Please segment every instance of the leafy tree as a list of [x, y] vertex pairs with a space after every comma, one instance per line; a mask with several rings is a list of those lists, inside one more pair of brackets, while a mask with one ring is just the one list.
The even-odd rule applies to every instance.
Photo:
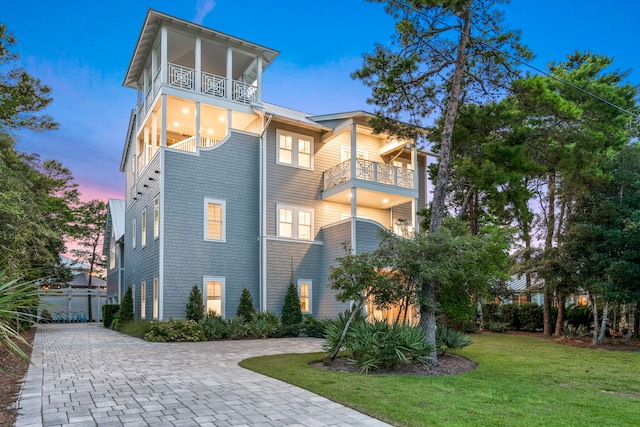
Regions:
[[121, 302], [119, 310], [116, 316], [120, 324], [122, 324], [133, 321], [134, 317], [133, 296], [133, 290], [130, 286], [125, 293]]
[[[88, 287], [90, 291], [92, 287], [92, 279], [95, 274], [100, 271], [104, 271], [105, 263], [105, 258], [102, 252], [102, 248], [106, 221], [107, 208], [105, 202], [98, 200], [92, 200], [85, 203], [80, 203], [74, 210], [74, 214], [75, 220], [72, 225], [72, 231], [76, 242], [80, 247], [71, 251], [78, 263], [83, 263], [89, 266]], [[88, 318], [92, 319], [92, 311], [91, 296], [89, 293], [88, 298]]]
[[281, 321], [283, 325], [296, 325], [301, 324], [303, 319], [301, 309], [299, 297], [296, 287], [293, 282], [290, 282], [285, 297], [284, 304], [282, 310]]
[[186, 307], [186, 318], [193, 321], [197, 322], [203, 319], [204, 317], [205, 308], [203, 300], [203, 296], [198, 286], [194, 285], [191, 290], [188, 301]]
[[250, 322], [254, 313], [255, 315], [255, 309], [253, 303], [252, 296], [249, 290], [243, 288], [237, 311], [236, 316], [242, 318], [247, 322]]
[[[374, 53], [364, 56], [364, 66], [353, 74], [372, 89], [372, 96], [368, 101], [379, 108], [371, 124], [376, 132], [385, 131], [397, 136], [417, 140], [421, 135], [415, 127], [426, 127], [426, 120], [439, 112], [443, 117], [439, 153], [440, 157], [431, 210], [429, 232], [437, 233], [446, 215], [445, 197], [450, 175], [453, 129], [460, 104], [503, 93], [510, 78], [514, 77], [515, 61], [509, 58], [530, 58], [532, 54], [519, 44], [519, 34], [505, 31], [500, 26], [502, 14], [496, 5], [503, 2], [494, 0], [414, 0], [406, 2], [387, 1], [386, 10], [397, 20], [396, 34], [390, 47], [377, 45]], [[435, 344], [436, 317], [435, 304], [424, 304], [421, 314], [421, 322], [429, 342]], [[421, 281], [421, 295], [424, 300], [435, 301], [437, 281]], [[511, 57], [499, 54], [496, 49], [511, 53]]]

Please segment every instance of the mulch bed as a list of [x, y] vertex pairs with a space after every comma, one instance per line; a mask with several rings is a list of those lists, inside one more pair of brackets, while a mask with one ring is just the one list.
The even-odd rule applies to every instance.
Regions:
[[[0, 426], [11, 426], [15, 425], [17, 414], [17, 401], [22, 385], [23, 380], [26, 375], [28, 368], [28, 363], [20, 357], [14, 355], [3, 347], [0, 347], [0, 370], [11, 372], [11, 375], [0, 371]], [[36, 332], [36, 328], [33, 328], [23, 333], [23, 337], [30, 343], [32, 343]], [[29, 355], [31, 355], [31, 348], [21, 345], [21, 348]]]
[[[460, 374], [474, 370], [478, 366], [475, 362], [458, 355], [450, 353], [446, 353], [438, 356], [438, 365], [433, 365], [417, 363], [406, 365], [400, 365], [392, 370], [383, 370], [369, 371], [369, 374], [400, 375], [425, 376], [444, 376]], [[349, 362], [347, 358], [338, 358], [330, 365], [326, 365], [322, 362], [313, 363], [312, 366], [320, 369], [351, 372], [360, 372], [358, 367]]]

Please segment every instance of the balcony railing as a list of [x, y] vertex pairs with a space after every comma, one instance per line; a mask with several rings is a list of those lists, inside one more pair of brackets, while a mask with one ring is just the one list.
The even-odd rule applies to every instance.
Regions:
[[[177, 143], [170, 146], [169, 148], [182, 151], [192, 152], [196, 152], [196, 137], [192, 136]], [[199, 145], [204, 148], [214, 146], [221, 142], [219, 139], [215, 139], [208, 137], [200, 137], [201, 144]]]
[[[413, 180], [413, 170], [394, 166], [362, 159], [356, 159], [356, 179], [411, 189], [414, 187]], [[351, 179], [351, 160], [347, 160], [324, 172], [324, 191]]]

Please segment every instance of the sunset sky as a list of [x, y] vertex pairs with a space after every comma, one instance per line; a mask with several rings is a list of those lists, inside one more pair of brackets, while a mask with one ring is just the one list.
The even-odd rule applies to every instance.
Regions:
[[[54, 101], [46, 111], [60, 123], [60, 130], [42, 134], [24, 131], [19, 133], [18, 150], [26, 152], [38, 152], [44, 158], [58, 159], [72, 171], [85, 201], [94, 198], [122, 198], [124, 193], [124, 175], [118, 171], [130, 113], [136, 102], [136, 91], [121, 86], [148, 7], [281, 51], [280, 55], [264, 73], [264, 101], [316, 114], [325, 114], [362, 109], [373, 112], [373, 107], [366, 104], [368, 89], [349, 75], [362, 64], [361, 54], [372, 51], [375, 42], [387, 43], [393, 31], [393, 23], [380, 4], [354, 0], [296, 1], [211, 0], [95, 1], [6, 1], [0, 12], [0, 22], [4, 22], [20, 43], [15, 49], [21, 56], [21, 65], [52, 88]], [[640, 54], [638, 30], [640, 26], [640, 2], [633, 0], [610, 2], [591, 0], [513, 0], [505, 10], [505, 23], [508, 28], [522, 30], [522, 39], [537, 55], [532, 65], [542, 69], [550, 61], [561, 61], [574, 50], [588, 50], [615, 57], [615, 69], [631, 70], [628, 81], [640, 86]]]

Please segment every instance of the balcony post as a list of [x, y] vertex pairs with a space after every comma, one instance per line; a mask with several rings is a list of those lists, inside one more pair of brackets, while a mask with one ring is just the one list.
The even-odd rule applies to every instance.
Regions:
[[226, 97], [229, 101], [233, 99], [233, 95], [232, 90], [233, 92], [232, 65], [233, 53], [231, 47], [228, 47], [227, 50], [226, 76], [226, 84], [227, 86]]
[[167, 29], [164, 25], [161, 29], [161, 59], [162, 63], [161, 70], [161, 84], [166, 85], [168, 80], [167, 77], [167, 68], [168, 60], [167, 56], [168, 48], [167, 43], [168, 45], [168, 38]]
[[201, 123], [201, 104], [200, 102], [196, 102], [195, 112], [196, 116], [195, 131], [195, 136], [196, 142], [195, 140], [196, 153], [201, 144], [201, 133], [200, 129]]
[[[167, 122], [167, 95], [163, 93], [161, 99], [162, 104], [161, 105], [161, 147], [166, 147]], [[167, 67], [163, 67], [163, 71], [164, 69]]]
[[158, 67], [158, 54], [157, 47], [156, 49], [152, 49], [151, 54], [151, 82], [152, 90], [155, 96], [155, 94], [157, 89], [155, 86], [155, 78], [157, 73]]
[[[413, 176], [413, 189], [419, 191], [419, 176], [418, 174], [419, 170], [417, 148], [417, 140], [412, 147], [412, 154]], [[414, 198], [412, 202], [412, 219], [414, 231], [416, 233], [418, 232], [419, 224], [417, 216], [418, 198]]]
[[[157, 114], [154, 110], [151, 114], [151, 139], [150, 144], [151, 150], [155, 150], [158, 145], [158, 125]], [[147, 164], [150, 161], [153, 154], [152, 152], [148, 157], [146, 161]]]
[[353, 254], [357, 254], [356, 247], [356, 229], [357, 207], [357, 188], [352, 186], [351, 191], [352, 198], [351, 196], [351, 243]]
[[[145, 98], [143, 102], [146, 104], [147, 101], [149, 101], [149, 81], [148, 70], [146, 67], [143, 71], [143, 84], [144, 98]], [[145, 113], [150, 107], [149, 105], [145, 105]]]
[[257, 87], [256, 102], [260, 104], [262, 103], [262, 80], [263, 64], [263, 60], [261, 55], [260, 54], [257, 58]]
[[[194, 88], [196, 93], [201, 93], [201, 38], [196, 36], [195, 45], [195, 83]], [[196, 131], [199, 129], [196, 127]]]
[[357, 145], [356, 132], [356, 126], [355, 121], [351, 118], [351, 127], [350, 150], [350, 158], [351, 162], [350, 167], [351, 171], [350, 172], [350, 178], [354, 181], [357, 177], [357, 160], [356, 153], [357, 153], [356, 149]]

